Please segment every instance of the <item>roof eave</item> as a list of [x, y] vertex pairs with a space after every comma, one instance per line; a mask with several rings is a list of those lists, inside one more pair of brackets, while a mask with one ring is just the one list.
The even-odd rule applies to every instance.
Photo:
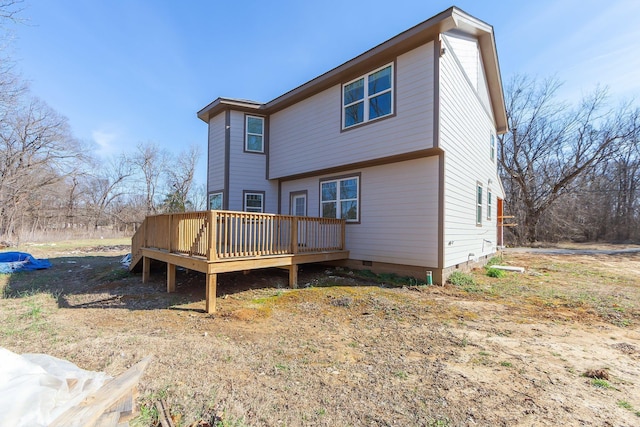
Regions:
[[250, 112], [254, 112], [259, 111], [265, 108], [264, 104], [253, 101], [219, 97], [198, 112], [197, 117], [208, 124], [210, 118], [228, 109]]
[[387, 60], [391, 60], [401, 54], [409, 51], [429, 41], [437, 38], [439, 34], [454, 28], [456, 24], [453, 14], [456, 9], [452, 7], [413, 27], [354, 58], [306, 83], [274, 99], [266, 104], [267, 110], [271, 113], [285, 108], [326, 89], [334, 85], [339, 84], [357, 74], [366, 72], [370, 68], [374, 67]]
[[265, 104], [250, 101], [227, 98], [218, 98], [196, 114], [200, 119], [208, 123], [210, 118], [228, 109], [269, 114], [276, 112], [350, 79], [400, 55], [437, 38], [440, 34], [454, 29], [458, 29], [478, 37], [487, 78], [497, 133], [502, 134], [508, 131], [506, 112], [494, 35], [492, 26], [455, 7], [452, 7], [409, 29], [333, 69], [282, 95]]

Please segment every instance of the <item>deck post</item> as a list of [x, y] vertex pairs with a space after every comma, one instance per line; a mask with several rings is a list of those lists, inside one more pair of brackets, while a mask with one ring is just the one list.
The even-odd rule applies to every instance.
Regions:
[[216, 250], [217, 242], [217, 212], [209, 210], [207, 215], [208, 221], [208, 247], [207, 256], [208, 260], [212, 261], [217, 259], [217, 248]]
[[150, 275], [150, 269], [151, 259], [143, 255], [142, 281], [142, 283], [147, 283], [149, 279]]
[[289, 287], [294, 289], [298, 287], [298, 265], [296, 264], [292, 264], [294, 265], [289, 266]]
[[206, 313], [214, 313], [216, 310], [216, 299], [217, 277], [217, 273], [206, 273]]
[[298, 253], [298, 217], [292, 216], [291, 219], [291, 239], [290, 248], [292, 254], [294, 254], [294, 255]]
[[342, 220], [341, 225], [341, 244], [340, 249], [343, 250], [345, 249], [346, 245], [346, 220]]
[[167, 291], [168, 293], [175, 292], [176, 286], [176, 266], [175, 264], [167, 263]]

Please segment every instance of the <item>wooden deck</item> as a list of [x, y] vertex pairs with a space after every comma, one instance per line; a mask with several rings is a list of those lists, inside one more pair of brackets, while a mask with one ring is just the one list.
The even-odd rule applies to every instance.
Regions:
[[348, 259], [348, 253], [345, 249], [345, 221], [336, 219], [225, 211], [204, 211], [148, 216], [132, 238], [132, 259], [130, 271], [142, 264], [142, 279], [145, 283], [149, 277], [151, 259], [167, 263], [167, 292], [175, 291], [177, 266], [201, 272], [206, 274], [206, 312], [215, 312], [215, 302], [218, 273], [274, 267], [284, 268], [289, 271], [289, 283], [291, 287], [297, 287], [297, 273], [299, 264]]

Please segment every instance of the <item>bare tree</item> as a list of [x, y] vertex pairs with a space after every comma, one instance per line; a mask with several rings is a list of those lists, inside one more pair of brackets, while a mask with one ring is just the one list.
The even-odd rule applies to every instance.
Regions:
[[23, 4], [23, 0], [0, 0], [0, 22], [6, 21], [10, 21], [17, 22], [19, 13], [24, 10]]
[[540, 82], [525, 76], [516, 76], [506, 88], [507, 114], [511, 132], [500, 138], [500, 162], [510, 210], [518, 216], [523, 226], [514, 230], [517, 240], [533, 242], [537, 239], [537, 227], [543, 214], [562, 196], [570, 190], [579, 176], [600, 163], [624, 143], [637, 137], [640, 113], [626, 105], [614, 110], [608, 109], [606, 91], [599, 89], [589, 96], [585, 97], [576, 108], [555, 99], [560, 84], [552, 79]]
[[147, 215], [155, 214], [157, 211], [156, 194], [160, 183], [159, 179], [166, 167], [167, 155], [165, 151], [160, 149], [157, 144], [150, 142], [138, 144], [136, 152], [132, 157], [132, 165], [141, 172], [144, 179], [145, 213]]
[[103, 164], [97, 174], [91, 175], [88, 179], [84, 193], [87, 198], [86, 206], [90, 214], [93, 228], [97, 229], [103, 220], [105, 220], [105, 214], [110, 206], [126, 194], [127, 190], [126, 181], [132, 174], [131, 162], [124, 155], [120, 155]]
[[35, 99], [28, 102], [26, 106], [8, 111], [0, 125], [0, 235], [12, 232], [14, 223], [28, 195], [41, 190], [52, 184], [57, 182], [77, 166], [75, 161], [83, 156], [79, 142], [72, 137], [66, 119], [58, 114], [44, 103]]
[[168, 212], [181, 212], [193, 210], [193, 204], [189, 199], [192, 188], [196, 166], [200, 156], [200, 150], [198, 146], [194, 145], [179, 154], [177, 158], [169, 165], [166, 171], [166, 181], [167, 193], [163, 205], [163, 211]]

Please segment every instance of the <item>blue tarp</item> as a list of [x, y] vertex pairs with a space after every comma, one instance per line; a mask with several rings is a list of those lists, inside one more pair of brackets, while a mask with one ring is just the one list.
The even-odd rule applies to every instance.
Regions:
[[34, 270], [47, 269], [51, 267], [50, 261], [45, 259], [35, 259], [30, 254], [21, 252], [0, 252], [0, 272], [5, 274], [20, 271], [30, 271]]

